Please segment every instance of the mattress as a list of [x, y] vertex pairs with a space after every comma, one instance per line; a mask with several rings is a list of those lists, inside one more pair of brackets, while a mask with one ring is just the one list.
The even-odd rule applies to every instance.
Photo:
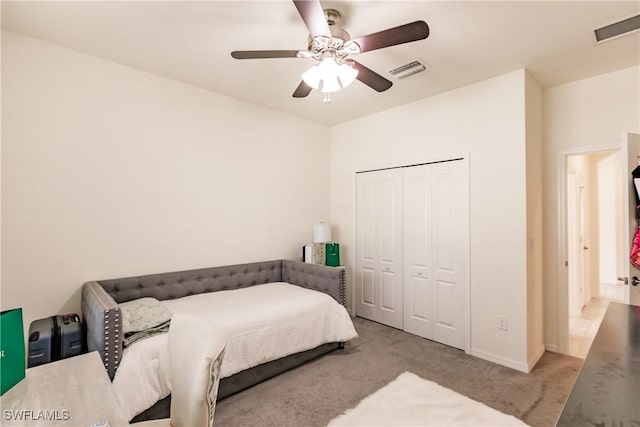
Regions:
[[[199, 294], [162, 302], [172, 313], [193, 315], [215, 323], [222, 327], [227, 335], [227, 343], [220, 376], [224, 378], [246, 369], [330, 342], [346, 342], [358, 336], [345, 308], [339, 304], [330, 295], [282, 282], [276, 282], [239, 289]], [[129, 420], [171, 393], [171, 386], [168, 358], [168, 334], [161, 334], [138, 342], [125, 349], [113, 382], [113, 387], [122, 409]]]

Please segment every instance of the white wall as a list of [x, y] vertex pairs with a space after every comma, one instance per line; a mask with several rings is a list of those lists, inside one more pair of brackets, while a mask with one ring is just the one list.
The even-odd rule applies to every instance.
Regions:
[[[355, 171], [418, 163], [468, 152], [470, 165], [470, 258], [472, 354], [527, 371], [527, 246], [525, 144], [524, 69], [466, 87], [336, 126], [332, 130], [331, 171], [331, 216], [336, 240], [342, 244], [343, 260], [352, 278], [355, 260]], [[509, 332], [497, 330], [497, 318], [500, 314], [509, 318]]]
[[62, 312], [78, 312], [80, 287], [84, 281], [272, 259], [300, 257], [302, 245], [310, 240], [312, 224], [329, 217], [330, 132], [327, 127], [13, 33], [2, 32], [2, 309], [23, 306], [26, 326], [34, 319]]
[[543, 212], [542, 175], [542, 91], [538, 82], [527, 72], [525, 76], [526, 165], [527, 257], [527, 362], [530, 370], [544, 353], [543, 320], [543, 285], [542, 281], [543, 271], [542, 255], [543, 241], [543, 229], [542, 216]]
[[559, 263], [564, 261], [564, 255], [559, 254], [558, 245], [558, 167], [560, 154], [567, 150], [594, 150], [604, 146], [619, 144], [624, 132], [640, 132], [640, 66], [626, 69], [550, 88], [543, 91], [543, 127], [544, 201], [544, 295], [545, 317], [545, 339], [547, 347], [552, 350], [558, 349], [559, 339], [559, 311], [558, 300], [562, 297], [558, 291], [566, 292], [566, 268], [562, 267], [562, 276], [558, 272]]
[[613, 153], [603, 157], [597, 164], [599, 201], [599, 245], [600, 249], [599, 270], [599, 282], [605, 284], [616, 284], [621, 271], [618, 270], [619, 258], [626, 257], [621, 253], [621, 233], [617, 233], [621, 226], [622, 213], [620, 192], [620, 153]]
[[607, 154], [603, 153], [588, 155], [589, 167], [589, 176], [588, 180], [589, 184], [588, 205], [589, 228], [588, 232], [589, 240], [587, 244], [588, 249], [587, 252], [589, 267], [587, 289], [589, 300], [595, 297], [599, 297], [600, 256], [600, 236], [599, 229], [600, 221], [599, 212], [600, 198], [601, 194], [598, 187], [598, 162]]

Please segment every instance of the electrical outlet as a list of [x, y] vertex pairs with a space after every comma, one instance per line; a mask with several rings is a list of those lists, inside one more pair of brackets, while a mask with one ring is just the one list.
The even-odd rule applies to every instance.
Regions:
[[497, 326], [499, 330], [508, 331], [508, 318], [505, 316], [497, 316], [498, 324]]

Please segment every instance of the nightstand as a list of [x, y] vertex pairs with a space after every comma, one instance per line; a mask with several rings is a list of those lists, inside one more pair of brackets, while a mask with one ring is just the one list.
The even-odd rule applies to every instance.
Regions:
[[2, 426], [39, 426], [43, 425], [60, 426], [81, 426], [88, 427], [106, 418], [111, 427], [129, 425], [118, 405], [111, 383], [98, 352], [89, 353], [38, 366], [27, 369], [25, 378], [0, 397], [1, 421]]

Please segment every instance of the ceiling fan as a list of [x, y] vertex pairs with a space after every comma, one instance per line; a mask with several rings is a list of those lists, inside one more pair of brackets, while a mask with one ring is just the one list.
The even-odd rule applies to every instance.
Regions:
[[234, 51], [230, 55], [236, 59], [295, 58], [312, 58], [319, 62], [302, 75], [302, 80], [292, 95], [295, 99], [308, 96], [313, 89], [320, 89], [324, 94], [324, 102], [330, 102], [330, 94], [347, 86], [356, 79], [380, 93], [392, 87], [392, 82], [351, 58], [350, 56], [387, 47], [415, 41], [427, 38], [429, 34], [429, 26], [421, 20], [352, 39], [345, 29], [339, 28], [340, 13], [333, 9], [324, 9], [318, 0], [292, 0], [310, 33], [308, 50], [268, 50]]

